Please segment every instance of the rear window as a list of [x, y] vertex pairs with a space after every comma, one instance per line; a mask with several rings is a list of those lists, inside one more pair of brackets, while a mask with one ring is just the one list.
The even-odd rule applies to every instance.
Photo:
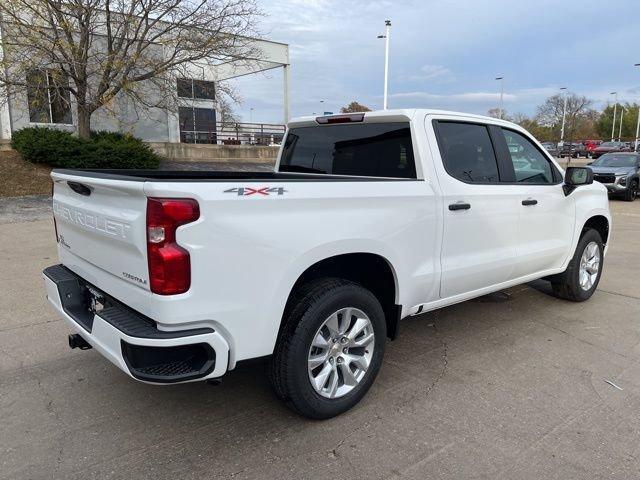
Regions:
[[293, 128], [289, 130], [283, 149], [279, 170], [283, 172], [298, 172], [356, 176], [416, 178], [415, 164], [409, 123], [359, 123], [361, 124], [335, 125]]

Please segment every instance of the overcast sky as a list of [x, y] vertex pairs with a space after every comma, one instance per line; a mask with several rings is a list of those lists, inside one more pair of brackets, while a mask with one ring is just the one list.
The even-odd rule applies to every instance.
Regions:
[[[505, 76], [505, 110], [533, 114], [537, 105], [561, 86], [594, 99], [601, 105], [607, 102], [609, 92], [617, 90], [621, 100], [636, 101], [640, 99], [640, 68], [632, 66], [640, 61], [640, 0], [312, 0], [264, 0], [259, 4], [267, 15], [260, 27], [264, 38], [289, 43], [291, 60], [291, 115], [298, 116], [326, 110], [337, 112], [341, 106], [354, 99], [375, 109], [382, 107], [384, 40], [375, 38], [384, 32], [384, 19], [392, 20], [389, 99], [389, 107], [430, 107], [484, 114], [497, 105], [499, 85], [494, 77]], [[236, 82], [244, 101], [238, 108], [244, 121], [249, 121], [249, 109], [253, 107], [252, 121], [282, 122], [282, 75], [279, 69], [263, 74], [247, 76]]]

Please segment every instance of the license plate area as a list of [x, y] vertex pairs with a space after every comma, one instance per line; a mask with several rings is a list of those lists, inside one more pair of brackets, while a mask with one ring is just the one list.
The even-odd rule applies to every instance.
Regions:
[[70, 271], [62, 265], [55, 265], [44, 270], [44, 274], [56, 284], [62, 308], [66, 314], [87, 331], [91, 333], [95, 316], [113, 304], [113, 300], [106, 294]]
[[107, 299], [106, 295], [102, 292], [89, 285], [84, 285], [85, 300], [85, 304], [87, 309], [94, 314], [99, 314], [107, 305]]

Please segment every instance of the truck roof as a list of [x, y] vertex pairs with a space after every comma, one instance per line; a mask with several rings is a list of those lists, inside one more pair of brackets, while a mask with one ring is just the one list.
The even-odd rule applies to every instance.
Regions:
[[[514, 124], [508, 121], [486, 116], [461, 112], [433, 109], [391, 109], [387, 110], [377, 110], [364, 112], [364, 123], [369, 122], [373, 123], [395, 121], [410, 121], [416, 114], [427, 115], [444, 115], [454, 117], [459, 117], [472, 118], [487, 122], [502, 124], [513, 126]], [[315, 118], [324, 117], [336, 117], [348, 114], [340, 114], [326, 115], [304, 116], [291, 119], [288, 124], [289, 127], [296, 127], [318, 125]]]

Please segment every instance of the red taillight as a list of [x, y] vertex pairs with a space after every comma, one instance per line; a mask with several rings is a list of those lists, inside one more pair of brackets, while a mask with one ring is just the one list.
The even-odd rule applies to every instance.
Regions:
[[150, 287], [152, 292], [163, 295], [172, 295], [186, 292], [190, 286], [191, 273], [189, 253], [176, 243], [176, 231], [179, 226], [195, 221], [199, 218], [199, 206], [196, 200], [190, 199], [178, 199], [148, 198], [146, 219], [147, 227], [147, 246]]

